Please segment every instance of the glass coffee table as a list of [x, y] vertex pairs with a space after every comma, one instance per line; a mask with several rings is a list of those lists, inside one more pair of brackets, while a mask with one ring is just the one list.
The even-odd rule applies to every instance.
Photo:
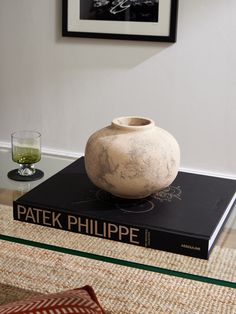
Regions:
[[204, 260], [147, 248], [112, 241], [45, 227], [12, 220], [12, 201], [36, 186], [49, 177], [68, 165], [76, 159], [47, 155], [43, 154], [42, 159], [37, 165], [38, 168], [44, 171], [45, 175], [41, 180], [30, 182], [21, 182], [13, 181], [7, 178], [7, 172], [17, 167], [11, 160], [11, 154], [9, 149], [2, 148], [0, 151], [0, 240], [8, 241], [25, 245], [82, 257], [89, 259], [111, 263], [128, 267], [194, 280], [218, 285], [227, 287], [236, 288], [236, 206], [234, 207], [226, 224], [212, 251], [209, 260]]

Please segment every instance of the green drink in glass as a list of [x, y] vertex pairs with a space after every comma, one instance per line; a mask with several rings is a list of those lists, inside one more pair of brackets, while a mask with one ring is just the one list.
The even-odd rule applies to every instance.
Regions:
[[12, 158], [14, 162], [21, 164], [33, 164], [39, 161], [40, 161], [41, 156], [40, 158], [41, 152], [40, 154], [40, 149], [32, 147], [16, 146], [14, 146], [14, 149], [12, 153]]
[[19, 164], [18, 174], [22, 176], [32, 176], [35, 172], [34, 164], [41, 160], [41, 133], [34, 131], [19, 131], [15, 132], [11, 135], [12, 151], [12, 160]]

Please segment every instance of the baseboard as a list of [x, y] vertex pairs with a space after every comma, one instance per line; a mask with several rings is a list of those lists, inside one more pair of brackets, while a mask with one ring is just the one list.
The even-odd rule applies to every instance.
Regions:
[[84, 155], [83, 153], [74, 152], [68, 151], [57, 150], [49, 148], [42, 148], [42, 153], [48, 155], [61, 157], [68, 158], [78, 158]]
[[10, 142], [1, 142], [0, 140], [0, 148], [10, 148], [11, 146]]
[[[43, 147], [42, 148], [42, 153], [48, 155], [53, 156], [57, 156], [63, 158], [69, 158], [73, 159], [78, 158], [84, 155], [84, 153], [80, 152], [76, 152], [59, 150]], [[225, 178], [236, 180], [236, 176], [235, 175], [217, 172], [203, 170], [199, 169], [195, 169], [183, 167], [180, 167], [180, 171], [181, 171], [189, 173], [205, 175], [210, 176]], [[0, 148], [9, 149], [11, 148], [11, 144], [8, 142], [0, 142]]]
[[188, 173], [198, 174], [201, 175], [210, 176], [224, 178], [235, 180], [236, 180], [236, 175], [229, 174], [218, 172], [209, 171], [196, 169], [181, 167], [180, 166], [180, 171], [182, 171]]
[[[83, 153], [77, 152], [66, 151], [53, 149], [45, 147], [42, 147], [42, 153], [47, 155], [54, 156], [62, 157], [66, 158], [70, 158], [74, 159], [83, 156]], [[0, 149], [11, 149], [11, 143], [7, 142], [0, 142]]]

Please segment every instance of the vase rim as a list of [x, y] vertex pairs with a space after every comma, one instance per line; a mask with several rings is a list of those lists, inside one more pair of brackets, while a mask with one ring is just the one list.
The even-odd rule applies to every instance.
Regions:
[[140, 116], [121, 116], [123, 117], [119, 117], [112, 120], [112, 125], [119, 128], [133, 130], [142, 130], [152, 128], [155, 126], [155, 122], [152, 119]]

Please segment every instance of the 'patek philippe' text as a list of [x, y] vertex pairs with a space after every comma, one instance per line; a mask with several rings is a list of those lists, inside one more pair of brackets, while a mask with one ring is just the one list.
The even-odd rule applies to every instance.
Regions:
[[31, 207], [27, 207], [22, 205], [17, 205], [16, 219], [30, 223], [33, 223], [51, 227], [57, 228], [74, 232], [96, 236], [104, 238], [117, 240], [134, 244], [140, 245], [139, 235], [140, 229], [112, 223], [100, 221], [95, 219], [77, 216], [64, 213], [60, 213], [55, 211]]

